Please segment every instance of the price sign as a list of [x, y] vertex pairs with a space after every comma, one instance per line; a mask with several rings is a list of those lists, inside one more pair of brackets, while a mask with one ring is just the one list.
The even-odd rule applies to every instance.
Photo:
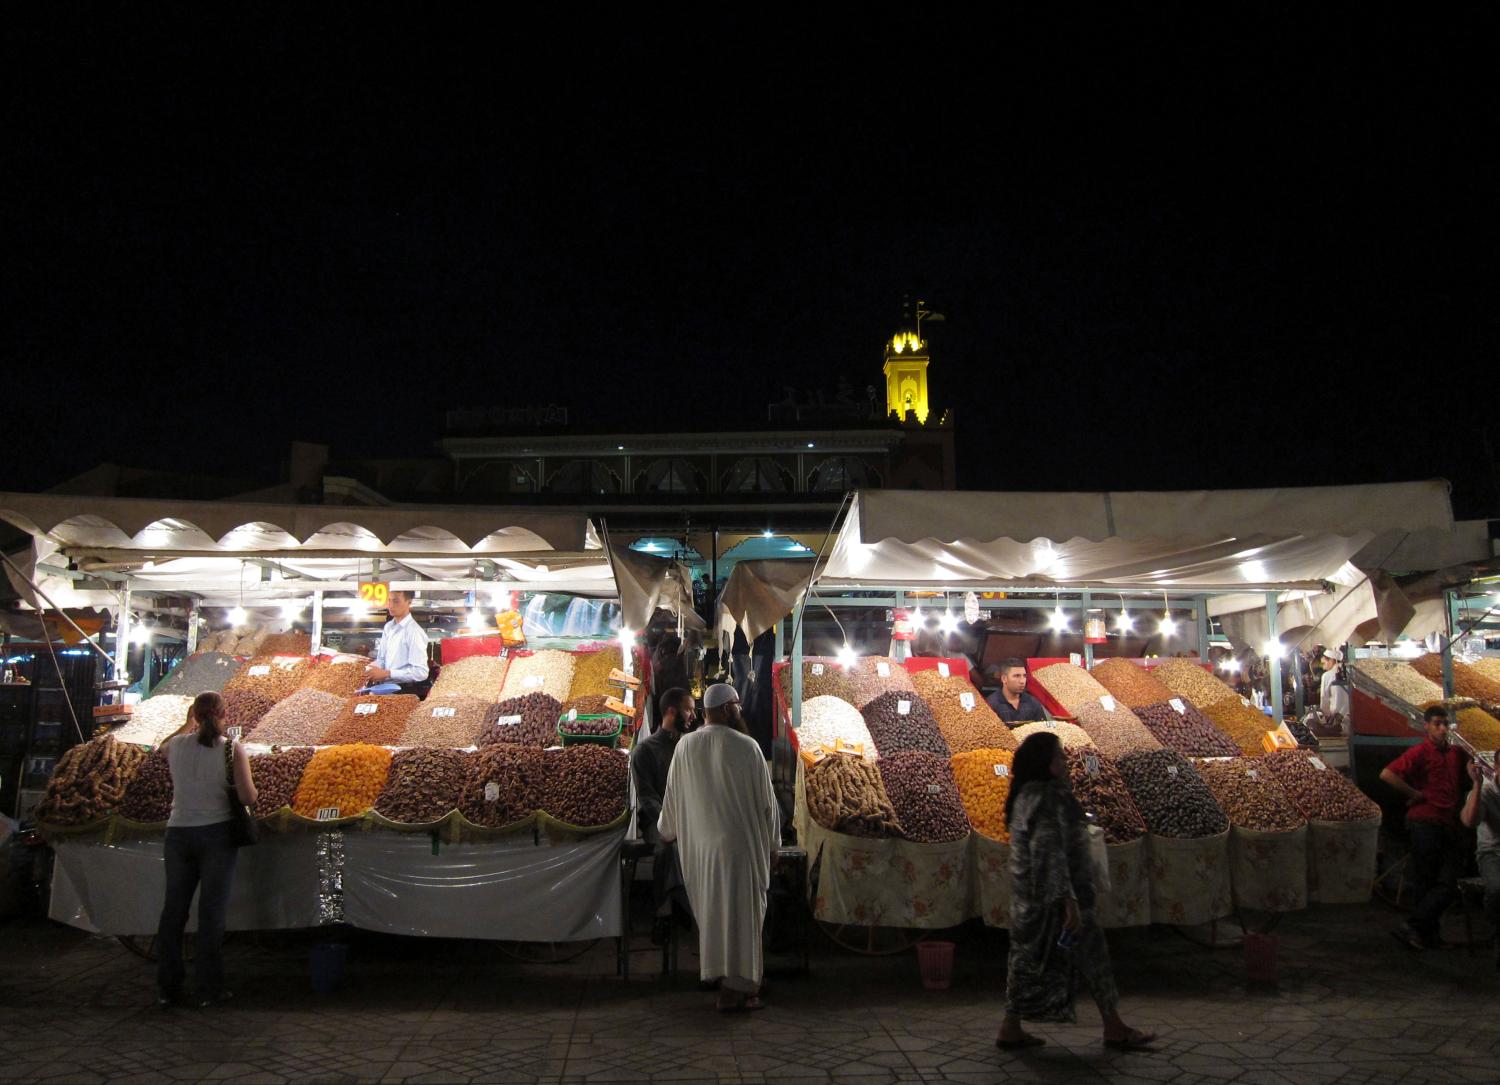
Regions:
[[1172, 698], [1169, 702], [1172, 708], [1180, 714], [1185, 714], [1185, 704], [1180, 698]]
[[279, 668], [285, 670], [290, 670], [294, 668], [303, 661], [301, 657], [291, 656], [275, 656], [272, 662]]
[[339, 819], [340, 814], [340, 807], [324, 807], [317, 810], [316, 820], [321, 821], [327, 821]]
[[1167, 768], [1167, 772], [1170, 777], [1175, 779], [1178, 776], [1179, 772], [1178, 766], [1174, 765], [1169, 765]]
[[993, 766], [994, 776], [1001, 778], [1008, 778], [1010, 774], [1009, 766], [1002, 764], [996, 764]]
[[232, 740], [237, 740], [241, 738], [243, 730], [243, 726], [233, 726], [226, 729], [226, 736]]
[[825, 672], [825, 665], [821, 663], [815, 663], [811, 665], [811, 674], [814, 676], [822, 676]]
[[1112, 712], [1116, 711], [1116, 702], [1113, 696], [1107, 695], [1100, 698], [1101, 704], [1107, 712]]
[[498, 801], [500, 791], [498, 783], [492, 781], [486, 783], [484, 790], [484, 801], [492, 803]]
[[249, 668], [246, 673], [248, 677], [260, 677], [270, 675], [270, 665], [257, 665]]
[[456, 714], [456, 708], [452, 707], [435, 707], [432, 712], [433, 718], [453, 718]]
[[911, 704], [910, 700], [900, 700], [897, 705], [898, 711], [898, 715], [902, 716], [906, 716], [910, 714]]
[[1069, 661], [1073, 666], [1080, 667], [1083, 665], [1083, 658], [1081, 654], [1077, 653], [1070, 653], [1069, 657]]
[[960, 694], [959, 701], [962, 708], [966, 711], [973, 711], [976, 705], [975, 695], [971, 692], [964, 692]]
[[536, 688], [544, 685], [544, 675], [528, 675], [523, 678], [522, 685], [525, 688]]
[[578, 717], [578, 712], [576, 708], [570, 710], [567, 717], [570, 722], [575, 722]]
[[354, 706], [354, 714], [360, 716], [376, 714], [380, 705], [373, 703], [361, 703]]
[[884, 662], [878, 662], [876, 666], [877, 674], [880, 677], [889, 677], [891, 673], [889, 664]]
[[360, 581], [357, 590], [359, 600], [373, 608], [385, 608], [389, 602], [389, 582], [373, 581]]
[[496, 726], [513, 726], [522, 723], [522, 715], [508, 715], [499, 717], [496, 721]]
[[1326, 770], [1327, 766], [1319, 757], [1311, 757], [1310, 760], [1314, 768], [1320, 771]]
[[1054, 732], [1057, 728], [1057, 721], [1048, 719], [1045, 723], [1048, 728]]
[[1246, 774], [1248, 778], [1254, 780], [1258, 779], [1258, 770], [1254, 769], [1248, 769]]
[[936, 669], [941, 677], [946, 678], [950, 677], [950, 667], [948, 663], [944, 662], [939, 662]]
[[939, 784], [926, 784], [926, 789], [929, 794], [940, 794], [942, 789]]
[[1085, 751], [1084, 758], [1084, 765], [1087, 775], [1093, 777], [1098, 775], [1100, 768], [1100, 763], [1097, 754], [1092, 751]]

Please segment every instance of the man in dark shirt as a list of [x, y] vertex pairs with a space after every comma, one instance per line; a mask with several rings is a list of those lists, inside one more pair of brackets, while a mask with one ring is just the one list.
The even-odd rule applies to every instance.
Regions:
[[1464, 837], [1458, 820], [1465, 792], [1467, 755], [1448, 741], [1449, 717], [1446, 708], [1436, 704], [1424, 712], [1425, 739], [1382, 770], [1380, 779], [1403, 795], [1407, 802], [1406, 826], [1409, 839], [1409, 875], [1414, 904], [1410, 918], [1393, 932], [1399, 940], [1415, 949], [1446, 948], [1439, 931], [1440, 917], [1456, 896], [1456, 880], [1465, 858]]
[[630, 763], [637, 804], [637, 826], [643, 840], [654, 845], [653, 862], [653, 892], [659, 918], [653, 932], [653, 938], [664, 939], [671, 905], [676, 902], [683, 912], [687, 911], [687, 898], [674, 843], [662, 842], [657, 827], [668, 774], [678, 740], [692, 727], [696, 712], [694, 699], [686, 689], [672, 688], [662, 693], [659, 701], [662, 713], [658, 728], [651, 735], [637, 743], [631, 754]]
[[1025, 690], [1027, 678], [1024, 662], [1018, 658], [1007, 658], [989, 670], [990, 677], [998, 681], [1001, 687], [987, 699], [987, 703], [1005, 723], [1011, 726], [1048, 719], [1048, 714], [1039, 700]]

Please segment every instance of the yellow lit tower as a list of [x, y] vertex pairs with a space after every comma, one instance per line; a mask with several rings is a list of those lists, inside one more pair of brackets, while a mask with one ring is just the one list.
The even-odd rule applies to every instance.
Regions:
[[[923, 303], [918, 301], [914, 330], [901, 330], [885, 343], [884, 373], [886, 378], [887, 415], [894, 413], [900, 421], [907, 421], [911, 411], [918, 423], [926, 425], [929, 413], [927, 370], [929, 359], [926, 342], [921, 337], [921, 319], [929, 315], [922, 307]], [[906, 321], [910, 321], [910, 313], [908, 309]]]

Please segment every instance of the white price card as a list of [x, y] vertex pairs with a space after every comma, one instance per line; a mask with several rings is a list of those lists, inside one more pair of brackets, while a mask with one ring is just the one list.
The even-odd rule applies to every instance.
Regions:
[[321, 821], [337, 820], [340, 815], [340, 807], [324, 807], [317, 810], [316, 820]]
[[1084, 765], [1086, 773], [1091, 777], [1097, 776], [1100, 770], [1100, 763], [1097, 754], [1092, 751], [1085, 751], [1084, 758]]
[[1074, 666], [1081, 667], [1083, 664], [1083, 658], [1081, 654], [1077, 653], [1070, 653], [1069, 658], [1069, 662]]
[[242, 737], [243, 729], [241, 726], [233, 726], [226, 729], [226, 736], [232, 740], [236, 740]]
[[1311, 757], [1310, 760], [1314, 768], [1320, 771], [1326, 770], [1327, 766], [1319, 757]]
[[1247, 777], [1253, 780], [1258, 779], [1258, 770], [1254, 769], [1248, 769], [1246, 773]]
[[1047, 727], [1051, 730], [1055, 731], [1057, 727], [1057, 721], [1049, 719], [1050, 720], [1044, 721]]
[[371, 715], [377, 713], [379, 705], [374, 703], [357, 704], [354, 708], [354, 714], [359, 715]]
[[269, 665], [256, 665], [249, 667], [246, 673], [248, 677], [260, 677], [269, 675], [271, 669]]
[[971, 692], [964, 692], [960, 694], [959, 701], [962, 708], [966, 711], [973, 711], [976, 705], [975, 695]]
[[575, 722], [578, 717], [578, 712], [576, 708], [570, 710], [567, 717], [570, 722]]
[[513, 726], [522, 723], [522, 715], [508, 715], [499, 717], [496, 722], [496, 726]]
[[942, 789], [939, 784], [931, 783], [926, 785], [926, 789], [929, 794], [940, 794]]
[[281, 669], [288, 670], [295, 668], [302, 661], [301, 657], [291, 656], [277, 656], [273, 658], [273, 663]]
[[822, 676], [825, 672], [825, 665], [821, 663], [814, 663], [811, 667], [811, 674], [814, 676]]
[[486, 783], [484, 790], [484, 801], [492, 803], [498, 801], [500, 791], [498, 783], [492, 781]]
[[1002, 764], [996, 764], [993, 766], [994, 776], [1001, 778], [1008, 778], [1010, 774], [1009, 766]]
[[898, 715], [905, 716], [910, 715], [911, 703], [909, 700], [901, 700], [897, 702]]
[[1112, 712], [1116, 711], [1116, 702], [1113, 696], [1106, 695], [1100, 698], [1101, 704], [1107, 712]]
[[940, 676], [944, 678], [950, 677], [950, 667], [948, 663], [944, 662], [937, 663], [937, 670]]
[[1169, 702], [1172, 708], [1180, 714], [1185, 714], [1185, 703], [1179, 698], [1172, 698]]
[[1240, 699], [1245, 707], [1253, 707], [1251, 701], [1247, 698], [1241, 695]]
[[1175, 778], [1178, 776], [1179, 772], [1178, 766], [1174, 765], [1169, 765], [1167, 768], [1168, 777]]
[[543, 686], [545, 680], [543, 675], [528, 675], [523, 678], [522, 685], [525, 688], [534, 688]]
[[889, 664], [884, 662], [878, 662], [876, 665], [877, 675], [880, 677], [889, 677], [891, 672]]
[[435, 707], [432, 712], [433, 718], [452, 718], [456, 716], [456, 708], [452, 707]]

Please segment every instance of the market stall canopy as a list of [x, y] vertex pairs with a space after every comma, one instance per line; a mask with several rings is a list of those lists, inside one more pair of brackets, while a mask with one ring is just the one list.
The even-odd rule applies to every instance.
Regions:
[[678, 615], [691, 627], [702, 629], [702, 623], [693, 608], [692, 573], [685, 564], [670, 558], [649, 555], [624, 547], [610, 546], [610, 558], [615, 579], [619, 586], [622, 605], [622, 621], [628, 629], [643, 630], [657, 609], [664, 609]]
[[815, 563], [813, 559], [760, 559], [740, 561], [736, 564], [719, 599], [715, 624], [716, 635], [721, 643], [731, 642], [736, 628], [751, 642], [791, 613], [801, 600], [809, 584]]
[[987, 586], [1183, 588], [1205, 591], [1254, 591], [1291, 587], [1316, 588], [1338, 575], [1351, 558], [1384, 537], [1394, 549], [1412, 532], [1452, 533], [1453, 523], [1447, 483], [1436, 481], [1380, 485], [1181, 492], [969, 493], [919, 491], [862, 491], [857, 493], [817, 585], [820, 589], [849, 589], [864, 585], [898, 585], [911, 588], [958, 589]]

